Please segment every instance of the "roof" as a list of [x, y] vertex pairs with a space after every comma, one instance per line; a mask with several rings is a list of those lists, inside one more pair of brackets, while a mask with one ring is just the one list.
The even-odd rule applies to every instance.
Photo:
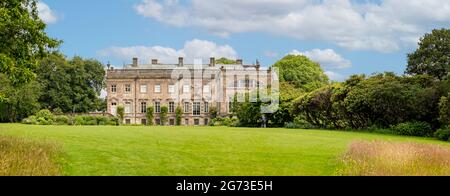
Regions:
[[132, 64], [128, 64], [124, 66], [124, 69], [171, 69], [169, 70], [178, 69], [195, 69], [197, 65], [202, 69], [208, 69], [215, 68], [217, 69], [223, 67], [227, 69], [240, 68], [242, 67], [247, 68], [255, 68], [258, 66], [256, 65], [251, 65], [231, 64], [216, 64], [213, 68], [212, 66], [211, 68], [209, 64], [196, 65], [194, 64], [183, 64], [183, 66], [179, 66], [178, 64], [140, 64], [136, 67], [133, 67]]

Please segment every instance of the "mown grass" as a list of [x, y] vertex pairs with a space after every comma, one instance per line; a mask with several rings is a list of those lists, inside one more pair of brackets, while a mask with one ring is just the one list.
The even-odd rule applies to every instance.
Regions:
[[153, 176], [188, 175], [213, 176], [217, 175], [234, 176], [275, 176], [305, 176], [316, 175], [323, 176], [334, 175], [341, 163], [339, 157], [345, 153], [351, 143], [356, 140], [371, 141], [379, 140], [384, 141], [426, 143], [448, 145], [450, 144], [427, 138], [406, 137], [372, 133], [348, 132], [319, 130], [269, 129], [214, 127], [184, 127], [104, 126], [44, 126], [13, 124], [0, 124], [0, 135], [9, 136], [57, 142], [64, 153], [61, 175], [110, 175], [114, 176], [131, 175], [149, 175]]
[[337, 173], [338, 175], [353, 176], [450, 176], [450, 148], [447, 146], [413, 143], [397, 143], [381, 141], [370, 142], [364, 141], [358, 141], [351, 144], [348, 150], [342, 157], [342, 165]]
[[38, 142], [28, 139], [0, 136], [0, 176], [53, 176], [61, 174], [61, 168], [57, 161], [60, 151], [57, 145], [53, 143], [48, 143]]

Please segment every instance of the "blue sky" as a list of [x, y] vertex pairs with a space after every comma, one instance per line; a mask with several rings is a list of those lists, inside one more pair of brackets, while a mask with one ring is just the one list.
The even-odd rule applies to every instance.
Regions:
[[370, 74], [376, 72], [392, 71], [402, 74], [406, 64], [406, 55], [415, 49], [420, 36], [434, 28], [450, 27], [450, 0], [382, 0], [378, 1], [336, 0], [201, 0], [182, 1], [174, 0], [80, 0], [74, 1], [42, 0], [40, 4], [40, 12], [43, 19], [48, 25], [47, 31], [51, 36], [65, 41], [60, 49], [68, 58], [77, 55], [88, 58], [95, 58], [104, 63], [110, 62], [119, 69], [123, 63], [130, 63], [132, 56], [138, 56], [141, 62], [149, 62], [151, 58], [157, 58], [164, 62], [171, 63], [177, 61], [176, 56], [185, 56], [187, 61], [198, 57], [206, 59], [210, 56], [236, 58], [242, 58], [247, 63], [252, 63], [257, 59], [265, 66], [269, 66], [288, 53], [305, 55], [322, 64], [328, 75], [335, 80], [342, 80], [349, 75], [359, 73]]

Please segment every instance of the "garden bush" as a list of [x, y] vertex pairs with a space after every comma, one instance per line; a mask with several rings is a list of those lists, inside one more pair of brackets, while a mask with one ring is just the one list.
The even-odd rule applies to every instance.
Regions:
[[297, 120], [296, 118], [295, 122], [292, 122], [286, 123], [284, 127], [286, 128], [293, 129], [312, 129], [316, 128], [315, 126], [305, 120]]
[[84, 118], [84, 124], [82, 125], [97, 125], [97, 121], [96, 117], [92, 116], [83, 116]]
[[41, 120], [42, 122], [42, 119], [46, 121], [52, 120], [52, 121], [54, 120], [54, 116], [52, 112], [50, 110], [44, 109], [45, 110], [41, 110], [36, 113], [36, 116], [38, 120], [41, 118], [42, 118]]
[[435, 137], [439, 139], [439, 140], [446, 141], [450, 141], [450, 126], [449, 126], [442, 128], [435, 132]]
[[32, 115], [33, 116], [29, 116], [29, 117], [22, 120], [22, 123], [25, 124], [38, 124], [37, 121], [37, 120], [36, 116]]
[[96, 119], [97, 125], [107, 125], [109, 122], [109, 118], [105, 116], [97, 116]]
[[84, 125], [84, 117], [82, 116], [75, 116], [74, 121], [74, 125]]
[[37, 120], [37, 124], [42, 125], [51, 125], [53, 124], [53, 120], [51, 119], [46, 120], [44, 117], [38, 117]]
[[424, 122], [409, 122], [405, 123], [401, 123], [395, 126], [392, 126], [392, 129], [395, 134], [407, 136], [421, 136], [428, 137], [433, 136], [433, 131], [431, 127], [428, 123]]
[[236, 127], [238, 125], [239, 121], [238, 119], [234, 118], [224, 118], [218, 117], [213, 119], [212, 118], [210, 125], [213, 126], [221, 126]]
[[107, 125], [109, 125], [118, 126], [119, 124], [119, 119], [116, 117], [110, 117], [108, 122]]
[[54, 119], [54, 123], [57, 125], [68, 125], [70, 124], [69, 120], [70, 122], [70, 118], [68, 116], [62, 115], [58, 115], [60, 116], [55, 116]]
[[297, 117], [294, 119], [294, 123], [302, 129], [312, 129], [317, 128], [317, 127], [310, 123], [308, 121], [301, 117]]
[[22, 121], [23, 124], [28, 124], [51, 125], [111, 125], [115, 126], [119, 125], [119, 120], [117, 117], [101, 116], [92, 116], [84, 115], [72, 116], [60, 115], [54, 116], [50, 115], [47, 111], [40, 111], [38, 115], [34, 116], [34, 115], [24, 119]]
[[293, 122], [290, 122], [286, 123], [284, 127], [290, 129], [300, 129], [301, 127], [297, 124]]

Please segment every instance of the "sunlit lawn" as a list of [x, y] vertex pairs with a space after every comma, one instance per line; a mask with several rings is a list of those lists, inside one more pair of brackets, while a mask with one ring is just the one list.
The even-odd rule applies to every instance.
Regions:
[[0, 124], [0, 136], [16, 136], [41, 141], [53, 142], [59, 145], [62, 150], [58, 163], [62, 165], [62, 175], [69, 175], [296, 175], [334, 175], [339, 163], [338, 157], [345, 152], [352, 141], [359, 140], [407, 141], [424, 143], [449, 144], [431, 139], [395, 136], [369, 133], [314, 130], [274, 129], [231, 128], [223, 127], [146, 127], [129, 126], [125, 127], [103, 126], [39, 126], [15, 124]]

